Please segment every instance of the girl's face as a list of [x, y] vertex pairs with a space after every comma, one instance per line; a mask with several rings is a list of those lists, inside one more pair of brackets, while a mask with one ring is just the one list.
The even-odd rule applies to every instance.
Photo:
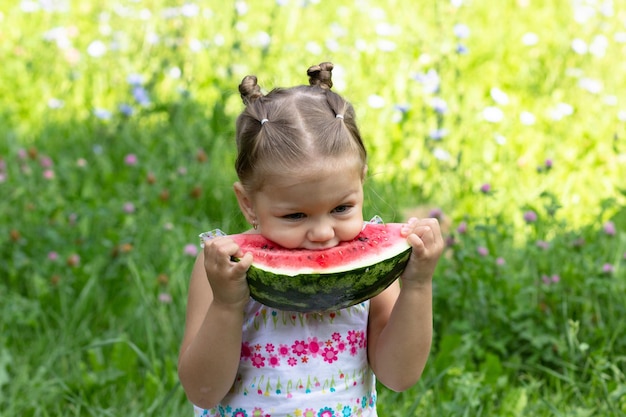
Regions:
[[258, 227], [257, 232], [276, 243], [286, 248], [322, 249], [335, 246], [342, 241], [353, 240], [362, 229], [363, 223], [362, 207], [363, 203], [363, 186], [364, 170], [361, 163], [340, 158], [330, 158], [318, 164], [303, 165], [295, 175], [283, 176], [273, 175], [266, 178], [265, 185], [258, 191], [248, 194], [239, 183], [235, 184], [235, 190], [241, 207], [249, 222], [256, 220]]

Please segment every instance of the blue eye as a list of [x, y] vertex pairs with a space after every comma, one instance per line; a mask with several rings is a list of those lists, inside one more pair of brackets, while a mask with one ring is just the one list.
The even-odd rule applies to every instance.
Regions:
[[306, 217], [304, 213], [293, 213], [291, 214], [289, 214], [281, 217], [287, 220], [300, 220]]
[[337, 207], [333, 210], [333, 212], [338, 213], [343, 213], [347, 211], [352, 207], [348, 205], [341, 205]]

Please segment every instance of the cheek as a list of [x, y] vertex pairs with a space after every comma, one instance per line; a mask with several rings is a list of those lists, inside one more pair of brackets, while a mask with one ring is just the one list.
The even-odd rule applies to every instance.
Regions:
[[302, 242], [299, 234], [295, 231], [289, 231], [283, 230], [275, 229], [266, 234], [265, 233], [265, 237], [274, 242], [285, 248], [290, 249], [298, 248]]
[[345, 241], [354, 239], [362, 230], [363, 226], [363, 220], [359, 218], [351, 221], [349, 225], [342, 230], [342, 236], [340, 236], [340, 240]]

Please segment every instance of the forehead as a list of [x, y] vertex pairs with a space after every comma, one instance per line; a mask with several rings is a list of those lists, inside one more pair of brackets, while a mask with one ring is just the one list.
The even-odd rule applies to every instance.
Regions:
[[262, 176], [261, 181], [261, 189], [280, 186], [288, 186], [306, 183], [314, 183], [317, 181], [331, 177], [338, 178], [355, 178], [361, 180], [363, 179], [365, 166], [363, 162], [359, 157], [351, 155], [331, 157], [319, 157], [288, 167], [268, 167]]
[[252, 193], [251, 197], [258, 209], [265, 209], [279, 213], [294, 211], [327, 211], [341, 204], [345, 204], [348, 200], [355, 204], [363, 197], [363, 171], [355, 164], [349, 164], [345, 166], [338, 164], [327, 164], [319, 166], [303, 166], [301, 171], [292, 175], [273, 175], [266, 179], [263, 187]]

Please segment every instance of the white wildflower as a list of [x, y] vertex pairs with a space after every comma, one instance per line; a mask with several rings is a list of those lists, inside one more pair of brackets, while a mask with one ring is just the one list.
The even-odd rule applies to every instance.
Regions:
[[500, 108], [493, 106], [488, 106], [483, 110], [482, 114], [485, 120], [491, 123], [498, 123], [502, 121], [504, 117], [504, 113], [503, 112]]

